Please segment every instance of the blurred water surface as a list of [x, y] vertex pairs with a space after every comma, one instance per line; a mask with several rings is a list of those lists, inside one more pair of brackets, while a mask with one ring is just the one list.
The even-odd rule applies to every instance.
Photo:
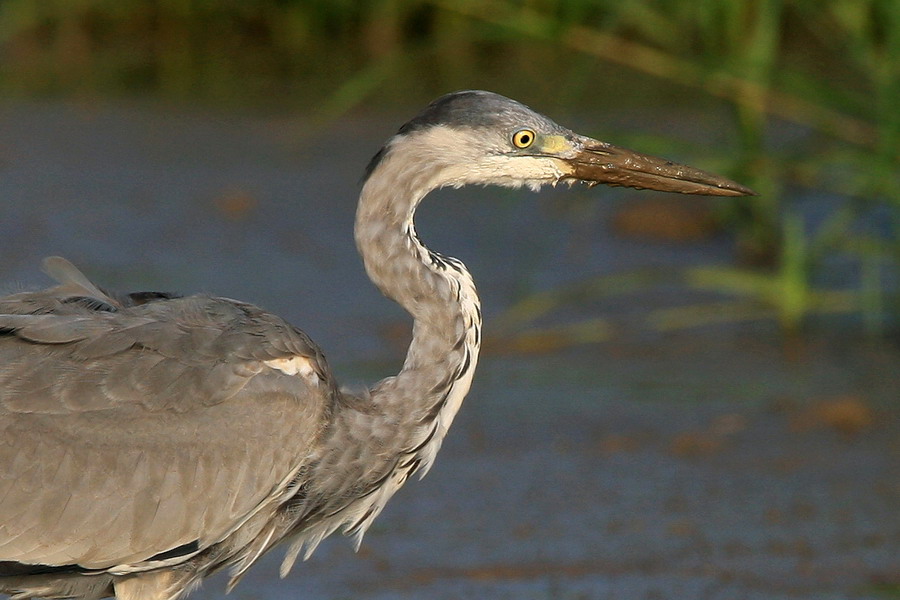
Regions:
[[[810, 335], [787, 346], [773, 323], [755, 323], [663, 334], [631, 326], [650, 307], [685, 301], [681, 290], [667, 288], [569, 307], [557, 319], [602, 315], [619, 325], [610, 341], [552, 353], [516, 354], [498, 344], [484, 355], [470, 395], [429, 478], [404, 487], [372, 529], [357, 556], [343, 539], [330, 540], [285, 580], [277, 579], [278, 551], [266, 558], [232, 594], [238, 598], [381, 599], [420, 598], [561, 599], [616, 598], [876, 599], [900, 586], [900, 418], [897, 348], [840, 331]], [[10, 290], [47, 283], [39, 271], [40, 258], [57, 253], [71, 259], [99, 284], [112, 288], [203, 291], [254, 302], [301, 326], [324, 347], [341, 381], [356, 386], [393, 373], [401, 364], [407, 317], [370, 285], [356, 256], [351, 229], [363, 166], [405, 117], [355, 117], [322, 131], [299, 117], [258, 117], [194, 112], [138, 104], [87, 105], [31, 102], [0, 106], [0, 278]], [[608, 231], [611, 211], [635, 195], [597, 188], [542, 192], [472, 189], [436, 192], [422, 207], [417, 229], [430, 247], [462, 258], [473, 273], [485, 304], [486, 328], [523, 293], [607, 273], [730, 262], [730, 240], [716, 237], [689, 245], [635, 241]], [[596, 197], [598, 209], [586, 213], [566, 209], [567, 193]], [[217, 577], [193, 597], [220, 597], [223, 581]]]

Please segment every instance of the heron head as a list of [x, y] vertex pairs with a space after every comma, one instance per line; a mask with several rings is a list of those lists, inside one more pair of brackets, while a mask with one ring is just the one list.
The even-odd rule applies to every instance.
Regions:
[[367, 177], [388, 157], [403, 164], [431, 166], [422, 174], [429, 179], [426, 187], [460, 186], [468, 184], [490, 184], [513, 187], [525, 185], [535, 189], [548, 183], [580, 181], [589, 185], [604, 184], [682, 193], [724, 196], [754, 195], [753, 191], [728, 179], [664, 159], [640, 153], [576, 134], [514, 100], [487, 91], [463, 91], [441, 96], [400, 129], [369, 165]]

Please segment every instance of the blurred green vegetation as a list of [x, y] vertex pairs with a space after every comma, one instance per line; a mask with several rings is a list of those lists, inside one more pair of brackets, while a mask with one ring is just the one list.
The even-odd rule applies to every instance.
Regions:
[[[720, 320], [776, 318], [787, 332], [797, 331], [815, 314], [853, 314], [870, 334], [898, 325], [900, 264], [900, 3], [895, 0], [517, 0], [0, 0], [0, 90], [6, 97], [80, 97], [149, 95], [170, 100], [313, 110], [322, 121], [336, 118], [363, 102], [372, 106], [416, 105], [451, 89], [482, 87], [506, 93], [548, 110], [601, 109], [618, 105], [669, 106], [688, 100], [692, 106], [727, 108], [733, 120], [733, 137], [720, 143], [724, 150], [704, 165], [729, 174], [760, 191], [759, 197], [727, 203], [719, 216], [736, 238], [742, 260], [738, 266], [692, 269], [681, 274], [686, 287], [719, 292], [733, 299], [651, 315], [651, 325], [664, 329]], [[685, 154], [685, 141], [641, 134], [640, 148], [677, 156]], [[606, 329], [591, 321], [591, 335], [578, 336], [567, 325], [566, 340], [605, 336]], [[538, 304], [565, 302], [572, 290], [543, 293]], [[835, 281], [833, 266], [850, 263], [853, 276]], [[820, 197], [826, 210], [799, 200]], [[800, 133], [779, 135], [786, 126]]]

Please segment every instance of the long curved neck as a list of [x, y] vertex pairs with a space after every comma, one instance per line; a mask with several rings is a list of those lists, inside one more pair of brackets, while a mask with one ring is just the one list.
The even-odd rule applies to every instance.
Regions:
[[424, 169], [398, 166], [419, 162], [388, 155], [376, 168], [363, 187], [356, 216], [355, 233], [357, 245], [370, 278], [381, 291], [404, 307], [414, 318], [413, 338], [400, 374], [381, 381], [371, 390], [372, 398], [381, 411], [397, 421], [399, 435], [409, 436], [405, 448], [419, 466], [428, 469], [470, 385], [481, 343], [481, 317], [480, 304], [471, 277], [460, 261], [431, 252], [418, 240], [413, 223], [414, 212], [420, 200], [441, 182], [438, 168]]

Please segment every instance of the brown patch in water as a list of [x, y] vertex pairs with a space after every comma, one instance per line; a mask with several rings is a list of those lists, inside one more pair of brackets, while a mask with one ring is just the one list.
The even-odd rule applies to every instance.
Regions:
[[633, 452], [639, 450], [642, 445], [642, 441], [638, 435], [634, 435], [617, 433], [610, 433], [602, 437], [598, 443], [598, 447], [601, 454], [606, 455], [611, 455], [626, 452]]
[[243, 221], [248, 218], [253, 211], [257, 209], [259, 202], [257, 198], [245, 190], [237, 189], [233, 189], [224, 191], [214, 198], [213, 203], [218, 213], [229, 221], [238, 222]]
[[875, 422], [875, 413], [871, 406], [862, 398], [856, 395], [847, 395], [819, 401], [793, 414], [789, 417], [792, 430], [798, 432], [814, 429], [829, 428], [848, 436], [854, 436], [873, 426]]
[[663, 197], [652, 197], [632, 200], [622, 206], [612, 219], [612, 228], [618, 234], [631, 237], [647, 238], [655, 240], [680, 242], [695, 241], [709, 238], [717, 232], [718, 228], [715, 218], [709, 208], [700, 201], [686, 202], [684, 198], [674, 199]]
[[674, 436], [670, 444], [670, 450], [674, 455], [687, 458], [693, 458], [707, 456], [714, 454], [721, 450], [728, 441], [730, 437], [744, 430], [747, 425], [747, 419], [744, 415], [736, 414], [725, 414], [714, 418], [705, 429], [682, 432]]

